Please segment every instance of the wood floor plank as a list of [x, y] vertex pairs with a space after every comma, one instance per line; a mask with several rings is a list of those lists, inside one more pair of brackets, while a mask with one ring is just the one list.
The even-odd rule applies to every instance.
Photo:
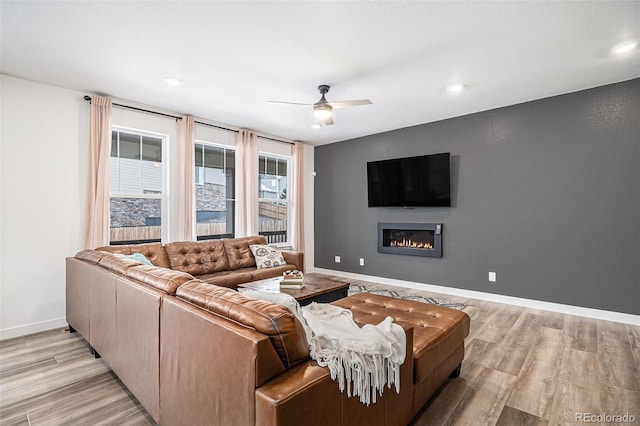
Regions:
[[508, 331], [515, 323], [521, 314], [521, 309], [515, 309], [508, 305], [497, 305], [497, 308], [492, 309], [485, 319], [483, 319], [483, 328], [473, 336], [485, 341], [489, 341], [495, 343], [501, 343]]
[[500, 344], [499, 350], [502, 356], [495, 368], [499, 371], [518, 376], [525, 361], [532, 347], [535, 342], [542, 323], [544, 321], [544, 317], [540, 315], [529, 313], [523, 313], [518, 319]]
[[602, 407], [602, 413], [624, 416], [626, 414], [634, 417], [636, 422], [618, 422], [614, 421], [609, 424], [620, 425], [640, 422], [640, 392], [637, 392], [622, 388], [619, 388], [602, 384], [600, 391]]
[[[110, 370], [103, 360], [94, 358], [89, 352], [86, 342], [76, 334], [63, 336], [62, 340], [67, 340], [67, 345], [58, 344], [61, 340], [59, 331], [53, 331], [46, 335], [36, 335], [32, 341], [27, 340], [25, 345], [32, 348], [33, 358], [28, 354], [23, 352], [23, 347], [12, 342], [11, 349], [4, 347], [4, 342], [0, 342], [5, 350], [4, 354], [20, 351], [23, 365], [14, 365], [0, 377], [0, 424], [30, 425], [103, 424], [107, 425], [122, 424], [147, 425], [155, 423], [139, 403], [128, 391]], [[68, 350], [75, 347], [79, 342], [81, 349]], [[51, 358], [43, 361], [44, 352]]]
[[550, 424], [570, 424], [577, 421], [576, 413], [601, 413], [600, 389], [597, 354], [591, 352], [581, 351], [569, 348], [565, 348], [563, 352], [560, 374], [560, 381], [554, 399], [550, 417]]
[[576, 386], [587, 389], [592, 389], [596, 390], [599, 388], [600, 380], [598, 369], [599, 362], [597, 354], [589, 352], [581, 351], [569, 348], [565, 348], [563, 354], [560, 372], [560, 380], [569, 382]]
[[[86, 392], [76, 396], [75, 398], [68, 398], [55, 406], [50, 406], [37, 410], [29, 410], [29, 416], [32, 424], [52, 424], [67, 425], [82, 424], [85, 419], [90, 416], [92, 420], [92, 424], [107, 422], [111, 424], [116, 424], [116, 418], [121, 416], [123, 411], [130, 412], [130, 410], [136, 411], [140, 414], [144, 412], [141, 408], [137, 407], [130, 397], [121, 391], [122, 389], [109, 388], [111, 389], [96, 389], [100, 394], [100, 396], [90, 395]], [[146, 419], [139, 418], [139, 421], [145, 424], [152, 424]]]
[[542, 327], [538, 336], [524, 364], [520, 375], [516, 383], [507, 405], [545, 419], [549, 418], [551, 408], [559, 377], [563, 350], [561, 330], [546, 327]]
[[640, 392], [640, 372], [633, 353], [627, 329], [624, 324], [605, 321], [600, 321], [597, 326], [598, 332], [598, 343], [599, 367], [602, 383], [615, 387], [623, 388], [634, 391]]
[[490, 368], [494, 369], [501, 359], [503, 354], [498, 344], [482, 340], [478, 338], [474, 338], [467, 341], [465, 350], [467, 358], [471, 360], [475, 363]]
[[71, 341], [64, 339], [59, 340], [47, 341], [40, 346], [27, 345], [4, 353], [0, 360], [0, 373], [4, 373], [11, 370], [15, 365], [24, 365], [24, 356], [28, 355], [30, 359], [34, 362], [47, 359], [52, 359], [54, 355], [59, 355], [76, 350], [85, 350], [87, 346], [84, 342], [79, 340]]
[[6, 353], [11, 351], [18, 350], [21, 348], [26, 346], [24, 337], [18, 337], [20, 338], [15, 338], [3, 340], [0, 345], [0, 362], [1, 362]]
[[419, 414], [414, 426], [424, 426], [444, 424], [457, 407], [471, 387], [485, 369], [482, 365], [467, 361], [464, 361], [462, 367], [460, 377], [449, 381], [430, 402]]
[[578, 350], [596, 353], [597, 351], [597, 331], [596, 320], [582, 317], [572, 316], [566, 316], [565, 323], [563, 330], [565, 341], [565, 346]]
[[89, 357], [69, 364], [63, 368], [53, 368], [35, 375], [21, 375], [17, 378], [13, 377], [3, 382], [3, 393], [2, 404], [10, 404], [17, 400], [28, 399], [44, 392], [61, 387], [93, 377], [98, 374], [109, 371], [107, 366], [103, 363], [96, 363]]
[[558, 389], [555, 395], [549, 420], [549, 424], [558, 425], [564, 425], [582, 423], [580, 421], [579, 414], [596, 413], [601, 413], [601, 406], [598, 389], [587, 389], [576, 386], [568, 381], [563, 381], [558, 385]]
[[0, 424], [3, 426], [31, 426], [28, 418], [26, 413], [20, 413], [13, 416], [4, 416], [0, 415]]
[[505, 406], [496, 424], [498, 426], [544, 426], [548, 424], [547, 421], [538, 417], [511, 407]]
[[629, 338], [631, 349], [635, 359], [637, 368], [640, 370], [640, 326], [635, 327], [629, 324], [626, 324], [625, 327], [627, 331]]
[[563, 329], [567, 315], [555, 312], [546, 312], [545, 319], [542, 325], [545, 327], [550, 328], [561, 330]]
[[73, 400], [76, 395], [82, 395], [87, 389], [96, 390], [103, 390], [109, 387], [119, 387], [116, 382], [112, 373], [108, 371], [103, 371], [102, 373], [94, 375], [83, 380], [78, 380], [68, 384], [57, 387], [53, 386], [48, 386], [35, 389], [33, 394], [28, 397], [20, 398], [16, 398], [12, 401], [3, 398], [0, 416], [11, 416], [20, 413], [25, 413], [36, 410], [45, 409], [51, 406], [55, 406], [67, 400]]
[[462, 399], [454, 411], [444, 424], [460, 426], [495, 425], [502, 412], [510, 393], [516, 378], [508, 374], [487, 368], [485, 368]]

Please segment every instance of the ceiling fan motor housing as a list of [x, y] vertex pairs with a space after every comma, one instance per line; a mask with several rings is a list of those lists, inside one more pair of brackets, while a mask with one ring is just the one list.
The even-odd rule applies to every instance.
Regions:
[[318, 87], [318, 91], [324, 96], [329, 91], [330, 87], [329, 85], [319, 85]]
[[328, 119], [331, 115], [333, 109], [331, 105], [326, 101], [325, 94], [329, 92], [330, 86], [328, 85], [319, 85], [318, 89], [321, 94], [321, 99], [315, 103], [313, 108], [314, 114], [318, 119], [323, 120]]

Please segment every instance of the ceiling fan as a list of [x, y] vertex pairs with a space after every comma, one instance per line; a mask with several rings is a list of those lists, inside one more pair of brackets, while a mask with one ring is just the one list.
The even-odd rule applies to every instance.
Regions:
[[274, 101], [268, 101], [271, 103], [292, 105], [313, 106], [314, 117], [324, 122], [325, 125], [334, 125], [332, 114], [333, 109], [372, 104], [372, 103], [369, 99], [333, 102], [328, 102], [325, 97], [331, 87], [328, 85], [319, 85], [318, 90], [321, 95], [320, 100], [313, 104], [307, 104], [290, 102]]

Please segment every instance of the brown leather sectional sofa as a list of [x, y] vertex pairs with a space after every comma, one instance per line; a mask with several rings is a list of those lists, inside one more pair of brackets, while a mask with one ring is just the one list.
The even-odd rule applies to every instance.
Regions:
[[[402, 367], [400, 394], [389, 388], [376, 403], [367, 406], [339, 391], [328, 370], [311, 361], [302, 326], [285, 307], [253, 299], [234, 290], [238, 283], [264, 278], [268, 271], [256, 269], [247, 245], [265, 242], [260, 236], [209, 242], [192, 242], [122, 246], [83, 251], [67, 261], [67, 320], [104, 359], [155, 420], [164, 425], [360, 425], [406, 425], [452, 373], [455, 377], [464, 356], [464, 339], [469, 331], [469, 317], [461, 312], [415, 302], [367, 294], [351, 296], [333, 303], [351, 310], [358, 324], [377, 323], [391, 315], [406, 331], [408, 356]], [[286, 253], [287, 269], [302, 267], [302, 253]], [[143, 253], [155, 266], [146, 266], [121, 254]], [[271, 274], [280, 275], [282, 271], [274, 269]]]
[[208, 283], [236, 289], [239, 284], [274, 277], [281, 276], [284, 271], [295, 269], [303, 270], [303, 252], [282, 251], [285, 260], [287, 265], [257, 270], [255, 260], [249, 246], [253, 244], [266, 244], [266, 239], [261, 236], [241, 238], [231, 239], [179, 242], [172, 242], [163, 246], [159, 243], [99, 247], [95, 250], [127, 255], [135, 253], [141, 253], [151, 261], [154, 265], [186, 273]]

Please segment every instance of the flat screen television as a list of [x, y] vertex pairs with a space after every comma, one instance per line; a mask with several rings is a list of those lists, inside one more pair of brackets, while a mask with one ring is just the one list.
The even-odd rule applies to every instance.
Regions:
[[368, 201], [369, 207], [451, 207], [450, 184], [450, 153], [436, 154], [367, 162]]

